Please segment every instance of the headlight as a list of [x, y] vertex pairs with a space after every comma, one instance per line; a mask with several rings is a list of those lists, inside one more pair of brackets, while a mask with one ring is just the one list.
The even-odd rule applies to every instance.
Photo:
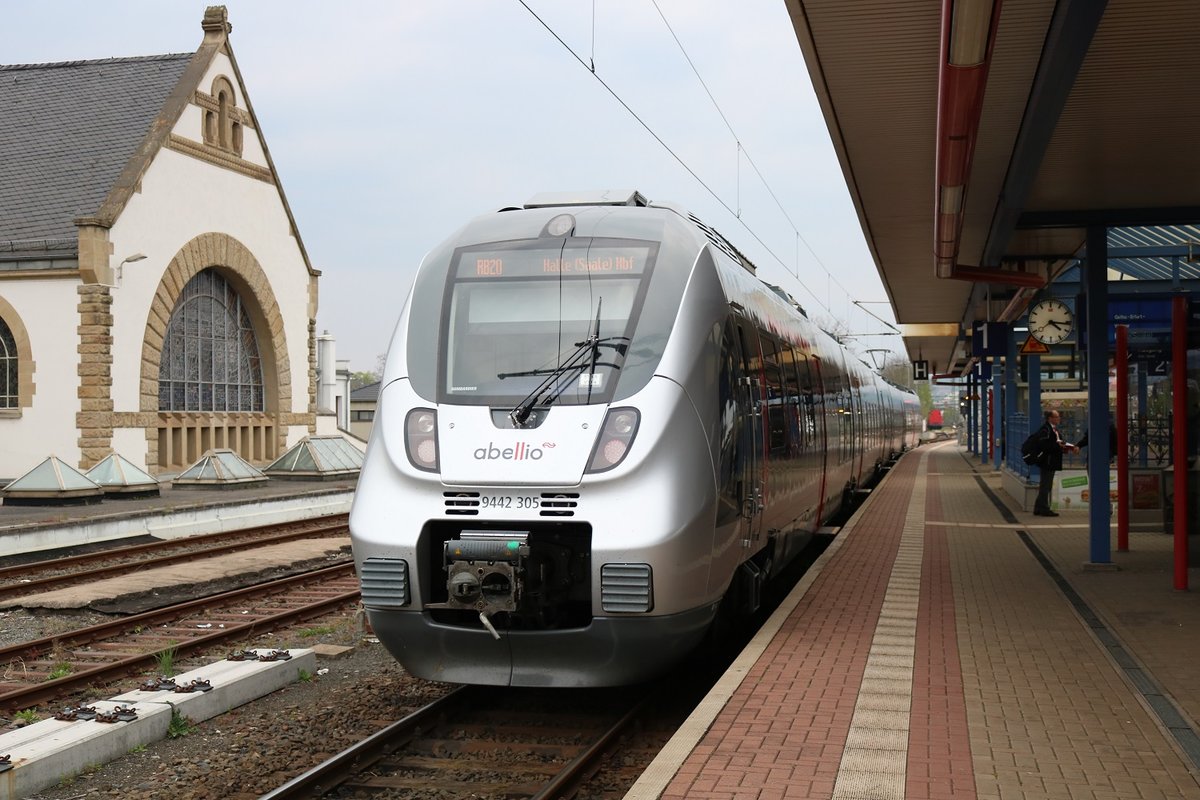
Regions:
[[640, 418], [636, 409], [628, 408], [610, 409], [607, 414], [587, 471], [589, 473], [603, 472], [616, 466], [624, 459], [635, 437]]
[[438, 467], [437, 422], [436, 412], [429, 409], [413, 409], [407, 415], [405, 427], [406, 434], [405, 441], [408, 458], [415, 468], [425, 471], [436, 471]]

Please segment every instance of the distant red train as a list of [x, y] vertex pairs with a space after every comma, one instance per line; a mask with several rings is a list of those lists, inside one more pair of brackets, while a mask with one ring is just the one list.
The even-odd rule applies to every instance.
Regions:
[[943, 412], [939, 409], [933, 409], [929, 414], [927, 424], [927, 430], [935, 430], [943, 428]]

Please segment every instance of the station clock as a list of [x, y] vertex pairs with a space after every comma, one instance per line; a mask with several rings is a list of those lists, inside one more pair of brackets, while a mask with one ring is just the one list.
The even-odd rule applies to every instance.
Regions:
[[1043, 344], [1050, 345], [1061, 343], [1071, 335], [1074, 325], [1074, 315], [1069, 306], [1061, 300], [1052, 298], [1038, 302], [1032, 307], [1028, 316], [1029, 333], [1035, 339]]

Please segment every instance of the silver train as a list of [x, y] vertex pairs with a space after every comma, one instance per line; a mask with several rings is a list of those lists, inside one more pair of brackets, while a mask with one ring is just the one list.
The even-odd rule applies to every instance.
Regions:
[[719, 234], [684, 211], [631, 194], [617, 199], [546, 195], [470, 222], [424, 259], [402, 312], [388, 355], [375, 421], [349, 520], [369, 624], [388, 649], [413, 676], [456, 683], [533, 686], [604, 686], [637, 682], [662, 672], [693, 649], [712, 627], [756, 609], [764, 587], [863, 482], [917, 442], [922, 420], [915, 395], [888, 384], [812, 323], [786, 294], [755, 277], [753, 266]]

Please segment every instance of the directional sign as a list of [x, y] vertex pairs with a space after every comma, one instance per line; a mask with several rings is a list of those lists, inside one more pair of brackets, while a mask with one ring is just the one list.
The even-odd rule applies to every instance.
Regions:
[[[1121, 323], [1128, 326], [1127, 346], [1131, 356], [1135, 354], [1140, 358], [1153, 358], [1155, 352], [1170, 353], [1172, 338], [1172, 299], [1176, 295], [1161, 293], [1112, 296], [1107, 303], [1106, 335], [1109, 352], [1115, 349], [1115, 326]], [[1187, 325], [1188, 348], [1200, 347], [1200, 300], [1188, 296]], [[1081, 334], [1078, 341], [1080, 349], [1086, 349], [1087, 343], [1086, 331], [1088, 326], [1085, 295], [1081, 295], [1077, 303], [1080, 313]]]
[[1037, 355], [1048, 354], [1051, 352], [1049, 347], [1043, 343], [1038, 341], [1030, 334], [1019, 349], [1019, 355]]

